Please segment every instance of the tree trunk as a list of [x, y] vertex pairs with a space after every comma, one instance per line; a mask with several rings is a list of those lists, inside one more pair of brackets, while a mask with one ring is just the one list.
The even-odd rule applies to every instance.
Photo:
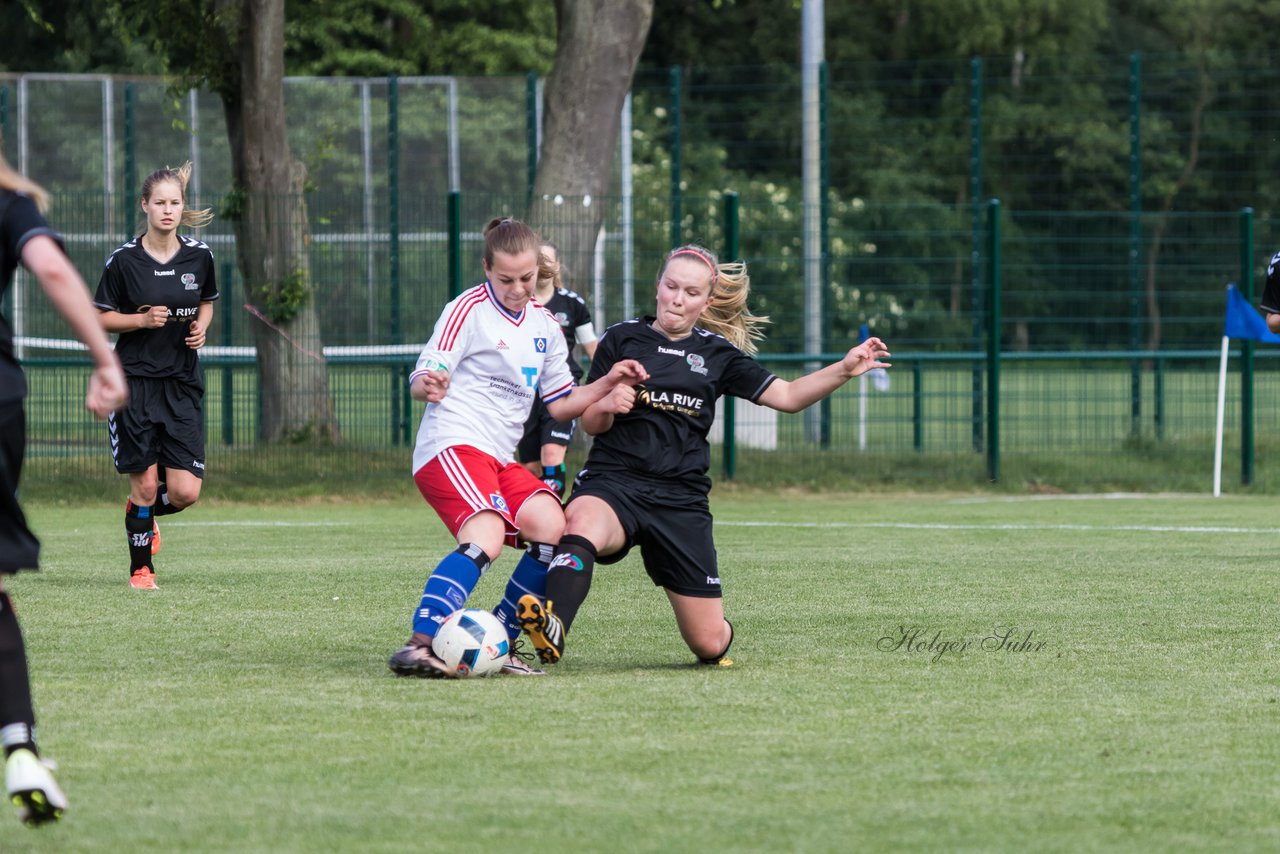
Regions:
[[239, 28], [232, 41], [238, 48], [239, 84], [232, 95], [224, 94], [224, 107], [231, 146], [235, 201], [234, 217], [240, 270], [258, 323], [254, 326], [262, 409], [259, 436], [268, 441], [338, 438], [338, 428], [332, 405], [308, 262], [309, 229], [304, 194], [306, 168], [294, 158], [287, 143], [283, 86], [284, 0], [246, 0], [240, 8]]
[[607, 4], [594, 0], [556, 0], [558, 35], [556, 58], [545, 88], [543, 143], [528, 220], [544, 237], [555, 242], [572, 277], [589, 272], [596, 238], [605, 214], [603, 197], [609, 190], [618, 138], [620, 113], [650, 28], [654, 0], [613, 0]]

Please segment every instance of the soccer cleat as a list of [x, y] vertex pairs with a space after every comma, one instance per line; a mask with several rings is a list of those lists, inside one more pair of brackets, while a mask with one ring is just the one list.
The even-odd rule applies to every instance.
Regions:
[[19, 820], [32, 827], [45, 823], [59, 820], [68, 806], [66, 798], [52, 776], [52, 763], [40, 759], [29, 749], [17, 749], [7, 759], [5, 773], [7, 794], [17, 813]]
[[158, 588], [155, 582], [155, 572], [149, 567], [143, 567], [131, 573], [129, 581], [129, 586], [134, 589], [139, 590], [157, 590]]
[[518, 639], [513, 642], [507, 659], [502, 665], [497, 674], [501, 675], [528, 676], [544, 676], [546, 672], [531, 665], [532, 654], [524, 651], [522, 641]]
[[548, 601], [545, 607], [540, 599], [532, 594], [525, 594], [517, 602], [516, 617], [525, 633], [529, 636], [541, 662], [545, 664], [553, 664], [559, 661], [563, 654], [565, 646], [563, 625], [551, 610], [551, 603]]
[[397, 676], [425, 678], [438, 678], [451, 676], [444, 661], [434, 654], [430, 646], [410, 643], [393, 653], [388, 662], [389, 667]]
[[151, 545], [151, 553], [153, 556], [158, 554], [161, 549], [161, 536], [158, 528], [158, 524], [153, 517], [153, 523]]
[[699, 666], [716, 667], [732, 667], [734, 663], [732, 659], [723, 656], [717, 659], [698, 659]]

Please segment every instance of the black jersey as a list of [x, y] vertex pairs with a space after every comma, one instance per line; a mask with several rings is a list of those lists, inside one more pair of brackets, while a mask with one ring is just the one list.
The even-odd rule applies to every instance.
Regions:
[[577, 330], [582, 326], [591, 323], [591, 317], [583, 298], [573, 291], [563, 288], [556, 288], [551, 298], [543, 306], [556, 318], [563, 332], [569, 353], [569, 366], [576, 384], [580, 382], [583, 374], [583, 369], [573, 353], [577, 342]]
[[207, 244], [189, 237], [179, 236], [179, 249], [172, 259], [162, 264], [143, 249], [140, 237], [123, 244], [108, 259], [94, 298], [98, 309], [130, 314], [148, 310], [151, 306], [162, 305], [168, 307], [168, 321], [164, 327], [132, 330], [120, 334], [116, 346], [125, 374], [130, 377], [173, 378], [198, 385], [202, 383], [197, 353], [186, 345], [189, 323], [196, 319], [200, 304], [218, 299], [213, 256]]
[[651, 327], [655, 318], [648, 316], [612, 325], [601, 338], [587, 380], [602, 378], [619, 359], [634, 359], [642, 363], [651, 377], [637, 388], [636, 404], [630, 413], [616, 416], [611, 429], [595, 437], [583, 472], [623, 471], [651, 478], [675, 480], [704, 493], [709, 490], [710, 449], [707, 437], [714, 420], [716, 399], [726, 394], [755, 402], [777, 377], [720, 335], [695, 327], [688, 337], [675, 342]]
[[[61, 247], [62, 239], [48, 224], [31, 199], [25, 195], [0, 189], [0, 300], [11, 285], [23, 249], [28, 241], [39, 235], [51, 236]], [[22, 399], [26, 392], [25, 378], [15, 355], [12, 330], [7, 319], [0, 313], [0, 403]]]
[[1280, 314], [1280, 252], [1278, 252], [1270, 259], [1267, 269], [1267, 277], [1260, 306], [1265, 312], [1273, 314]]

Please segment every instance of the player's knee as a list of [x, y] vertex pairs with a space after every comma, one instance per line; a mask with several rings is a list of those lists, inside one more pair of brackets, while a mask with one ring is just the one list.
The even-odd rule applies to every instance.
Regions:
[[198, 501], [200, 493], [200, 483], [198, 480], [194, 486], [175, 487], [171, 485], [168, 491], [169, 502], [175, 507], [179, 509], [183, 509], [192, 505]]
[[713, 624], [703, 627], [697, 627], [686, 634], [685, 639], [688, 646], [697, 658], [705, 660], [715, 660], [724, 654], [730, 642], [731, 632], [726, 621], [720, 620]]

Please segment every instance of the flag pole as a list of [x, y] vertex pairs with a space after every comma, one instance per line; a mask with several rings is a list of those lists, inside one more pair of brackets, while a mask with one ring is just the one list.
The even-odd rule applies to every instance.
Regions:
[[1229, 345], [1229, 337], [1224, 335], [1222, 340], [1218, 384], [1213, 484], [1213, 497], [1219, 497], [1221, 492], [1221, 474], [1223, 443], [1226, 375]]

